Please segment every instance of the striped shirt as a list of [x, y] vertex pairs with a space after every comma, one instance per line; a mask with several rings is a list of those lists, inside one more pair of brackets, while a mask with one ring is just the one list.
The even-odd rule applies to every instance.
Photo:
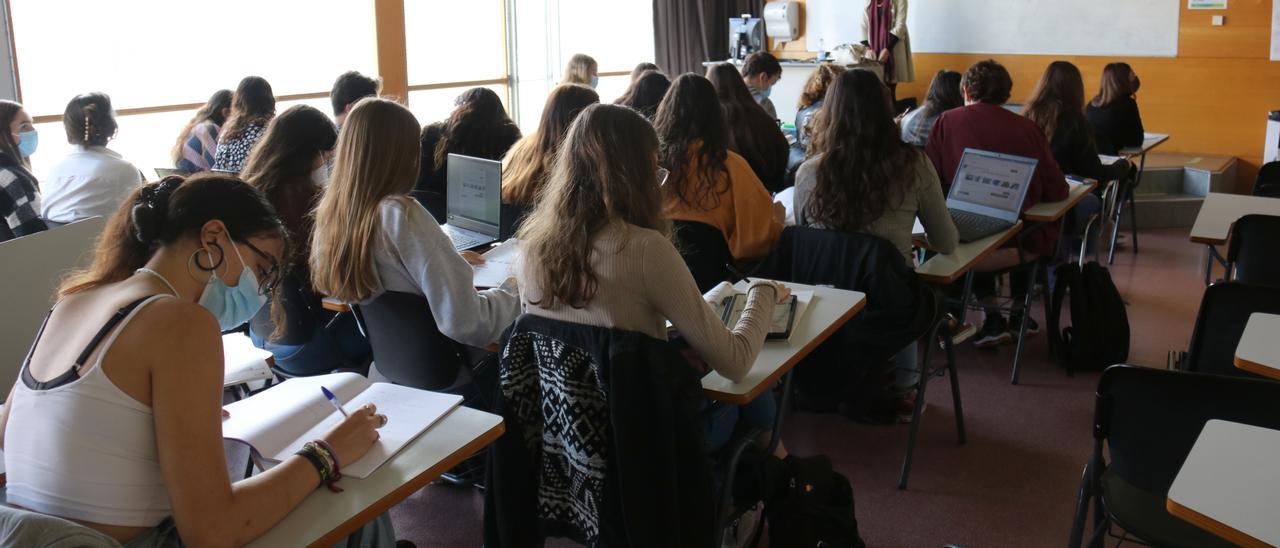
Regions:
[[0, 215], [5, 221], [4, 226], [0, 226], [0, 241], [27, 235], [46, 230], [47, 226], [40, 216], [40, 194], [35, 178], [25, 169], [16, 165], [0, 167]]
[[180, 158], [175, 166], [182, 173], [194, 173], [208, 170], [213, 166], [217, 147], [217, 140], [220, 126], [207, 119], [191, 128], [183, 145]]

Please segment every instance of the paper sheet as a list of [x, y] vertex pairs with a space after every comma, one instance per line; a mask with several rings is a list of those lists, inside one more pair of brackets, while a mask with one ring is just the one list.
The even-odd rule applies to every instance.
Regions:
[[475, 287], [484, 288], [500, 287], [508, 278], [515, 276], [515, 265], [521, 254], [518, 240], [510, 239], [490, 249], [490, 250], [482, 255], [485, 259], [485, 264], [474, 267], [474, 278], [473, 283]]

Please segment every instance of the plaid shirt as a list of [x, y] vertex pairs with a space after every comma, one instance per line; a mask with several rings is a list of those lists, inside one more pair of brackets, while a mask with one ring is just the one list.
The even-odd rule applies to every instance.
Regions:
[[4, 218], [8, 230], [14, 238], [46, 230], [47, 226], [40, 217], [40, 197], [37, 185], [33, 176], [23, 168], [15, 166], [11, 167], [0, 167], [0, 217]]

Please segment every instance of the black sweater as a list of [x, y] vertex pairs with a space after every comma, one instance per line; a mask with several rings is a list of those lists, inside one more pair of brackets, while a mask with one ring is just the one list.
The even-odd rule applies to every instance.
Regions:
[[1120, 149], [1141, 146], [1144, 138], [1144, 130], [1137, 103], [1133, 98], [1127, 97], [1114, 101], [1108, 105], [1100, 107], [1090, 104], [1087, 108], [1088, 121], [1092, 124], [1098, 151], [1103, 154], [1116, 155]]

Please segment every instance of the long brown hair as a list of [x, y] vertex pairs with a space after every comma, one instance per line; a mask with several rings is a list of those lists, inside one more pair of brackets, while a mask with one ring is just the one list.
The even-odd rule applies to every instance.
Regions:
[[21, 155], [18, 148], [18, 143], [14, 141], [9, 130], [14, 120], [23, 109], [22, 105], [14, 101], [0, 99], [0, 154], [7, 156], [17, 165], [29, 168], [29, 160]]
[[489, 88], [478, 87], [467, 90], [455, 100], [456, 107], [445, 124], [445, 128], [432, 153], [434, 167], [438, 169], [445, 165], [449, 153], [492, 159], [497, 159], [507, 152], [507, 147], [514, 139], [504, 136], [513, 135], [516, 140], [521, 136], [519, 128], [508, 115], [498, 95]]
[[822, 63], [807, 79], [797, 105], [798, 109], [804, 109], [823, 99], [832, 81], [845, 71], [845, 67], [832, 63]]
[[406, 206], [417, 207], [407, 195], [417, 181], [420, 159], [419, 123], [408, 109], [391, 100], [369, 97], [360, 100], [351, 108], [338, 138], [333, 172], [316, 210], [310, 261], [312, 284], [317, 291], [346, 302], [360, 302], [373, 295], [379, 283], [373, 260], [373, 247], [379, 236], [381, 203], [390, 196], [405, 200]]
[[1083, 117], [1084, 109], [1084, 90], [1082, 77], [1078, 68], [1069, 61], [1055, 61], [1049, 65], [1028, 99], [1023, 111], [1023, 115], [1037, 124], [1051, 141], [1067, 115], [1073, 118]]
[[923, 107], [924, 111], [922, 114], [927, 117], [933, 117], [952, 109], [964, 106], [964, 100], [961, 88], [962, 75], [958, 72], [944, 69], [936, 73], [930, 84]]
[[599, 102], [599, 95], [589, 87], [577, 84], [561, 84], [552, 90], [545, 103], [538, 127], [533, 133], [525, 136], [513, 146], [504, 159], [502, 188], [501, 189], [503, 202], [528, 205], [536, 202], [538, 193], [544, 184], [564, 135], [576, 117], [588, 106]]
[[1102, 76], [1098, 94], [1091, 100], [1091, 104], [1096, 107], [1105, 107], [1120, 99], [1131, 97], [1138, 91], [1135, 82], [1136, 78], [1130, 65], [1122, 62], [1115, 62], [1105, 66]]
[[631, 83], [622, 96], [615, 100], [614, 104], [629, 107], [639, 112], [648, 119], [653, 118], [660, 103], [664, 98], [671, 85], [670, 79], [663, 73], [656, 71], [648, 71]]
[[560, 84], [577, 84], [591, 86], [591, 80], [592, 72], [598, 72], [598, 65], [595, 59], [585, 54], [576, 54], [571, 57], [566, 66], [564, 75]]
[[741, 76], [732, 64], [722, 63], [708, 69], [707, 77], [714, 87], [725, 114], [725, 121], [729, 129], [729, 148], [742, 156], [766, 185], [777, 182], [772, 179], [784, 172], [787, 159], [788, 144], [776, 122], [752, 96]]
[[231, 107], [233, 94], [231, 90], [222, 89], [215, 92], [209, 99], [182, 128], [174, 145], [171, 150], [171, 159], [175, 165], [182, 159], [182, 152], [192, 129], [202, 122], [209, 121], [220, 127], [224, 125], [226, 121], [222, 111]]
[[255, 76], [248, 76], [241, 80], [233, 96], [231, 113], [225, 125], [221, 130], [219, 140], [221, 141], [240, 137], [249, 127], [256, 124], [265, 125], [276, 113], [276, 102], [271, 86], [265, 79]]
[[900, 203], [914, 180], [920, 153], [913, 146], [902, 141], [893, 114], [889, 92], [879, 78], [869, 71], [853, 70], [844, 73], [833, 83], [816, 118], [813, 145], [822, 155], [818, 160], [816, 185], [805, 211], [815, 223], [834, 230], [849, 232], [860, 231], [878, 219], [889, 209]]
[[583, 308], [596, 295], [598, 281], [590, 263], [594, 235], [615, 219], [670, 235], [670, 224], [663, 215], [662, 202], [657, 186], [655, 156], [659, 142], [652, 126], [641, 116], [629, 108], [612, 105], [593, 105], [585, 109], [569, 129], [562, 152], [558, 156], [541, 201], [522, 226], [517, 237], [522, 241], [523, 256], [542, 288], [541, 298], [531, 304], [550, 308], [561, 302], [573, 308]]
[[713, 209], [718, 206], [721, 194], [728, 190], [729, 182], [725, 165], [728, 153], [728, 129], [713, 86], [705, 77], [688, 73], [678, 77], [658, 108], [654, 124], [660, 142], [659, 161], [669, 172], [667, 182], [661, 189], [667, 197], [676, 199], [688, 207], [700, 209]]
[[275, 210], [260, 192], [237, 178], [213, 173], [207, 173], [189, 177], [169, 176], [159, 182], [145, 185], [132, 192], [110, 218], [96, 241], [92, 263], [87, 269], [74, 272], [63, 281], [58, 292], [58, 298], [125, 280], [146, 264], [160, 247], [197, 234], [208, 221], [217, 219], [223, 222], [231, 239], [241, 241], [252, 236], [279, 237], [285, 241], [284, 253], [288, 253], [288, 238]]

